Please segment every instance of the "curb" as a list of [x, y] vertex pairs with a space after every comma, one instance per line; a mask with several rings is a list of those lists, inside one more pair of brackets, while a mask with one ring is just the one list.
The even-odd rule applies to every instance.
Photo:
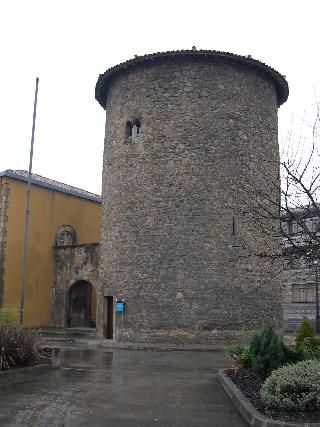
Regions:
[[218, 376], [219, 380], [228, 396], [229, 396], [237, 410], [241, 413], [242, 417], [247, 421], [250, 426], [259, 427], [280, 427], [278, 426], [287, 427], [320, 427], [320, 423], [295, 423], [278, 420], [271, 419], [266, 417], [256, 410], [254, 407], [243, 394], [227, 376], [225, 370], [226, 369], [219, 369]]
[[53, 369], [51, 364], [39, 364], [41, 365], [36, 365], [32, 366], [13, 369], [4, 370], [0, 371], [0, 380], [5, 379], [15, 378], [27, 374], [31, 374], [35, 373], [35, 374]]
[[162, 344], [148, 343], [133, 343], [119, 342], [115, 342], [108, 340], [89, 340], [87, 343], [89, 349], [98, 349], [109, 348], [131, 350], [138, 350], [161, 351], [187, 351], [210, 352], [223, 352], [225, 347], [219, 346], [197, 345]]
[[0, 370], [0, 381], [3, 379], [9, 379], [30, 374], [35, 374], [54, 369], [60, 368], [61, 360], [61, 351], [60, 347], [51, 347], [51, 363], [46, 363], [25, 367], [17, 368], [13, 368], [5, 370]]

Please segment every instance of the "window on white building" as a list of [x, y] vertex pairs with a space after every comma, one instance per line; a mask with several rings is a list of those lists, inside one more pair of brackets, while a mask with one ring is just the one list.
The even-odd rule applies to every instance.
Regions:
[[293, 284], [292, 287], [292, 302], [304, 303], [315, 302], [316, 300], [316, 293], [315, 284], [313, 283], [308, 283], [304, 284]]

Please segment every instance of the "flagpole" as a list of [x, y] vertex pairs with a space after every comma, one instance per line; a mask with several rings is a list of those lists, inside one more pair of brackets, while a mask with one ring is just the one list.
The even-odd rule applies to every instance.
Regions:
[[34, 101], [33, 118], [32, 129], [31, 142], [29, 164], [28, 179], [26, 197], [26, 208], [25, 212], [24, 233], [23, 246], [22, 259], [21, 282], [20, 308], [20, 324], [23, 325], [24, 319], [24, 302], [26, 279], [26, 263], [27, 251], [28, 231], [30, 208], [31, 177], [32, 175], [33, 147], [34, 143], [35, 126], [36, 120], [38, 89], [39, 79], [37, 76], [36, 80], [36, 84]]

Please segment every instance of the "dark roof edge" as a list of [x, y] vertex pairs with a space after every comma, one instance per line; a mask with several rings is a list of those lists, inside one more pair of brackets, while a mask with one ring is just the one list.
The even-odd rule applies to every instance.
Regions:
[[[89, 200], [100, 203], [102, 202], [101, 198], [97, 195], [82, 194], [74, 190], [63, 188], [58, 185], [43, 182], [32, 177], [31, 181], [32, 185], [36, 185], [42, 187], [52, 190], [57, 191], [64, 193], [69, 194], [73, 196]], [[21, 181], [26, 182], [28, 182], [28, 178], [17, 173], [15, 173], [10, 170], [5, 170], [7, 171], [0, 172], [0, 177], [7, 177]]]
[[241, 63], [258, 70], [272, 80], [276, 87], [278, 102], [278, 107], [286, 101], [289, 94], [289, 88], [286, 79], [276, 70], [260, 61], [254, 59], [249, 56], [243, 56], [227, 52], [208, 50], [181, 50], [177, 51], [171, 51], [154, 53], [136, 57], [119, 64], [109, 69], [104, 73], [100, 74], [95, 89], [95, 97], [101, 106], [105, 109], [108, 85], [109, 81], [117, 74], [126, 70], [145, 63], [163, 59], [169, 57], [183, 57], [188, 56], [193, 57], [197, 57], [201, 56], [210, 58], [221, 59], [228, 61]]

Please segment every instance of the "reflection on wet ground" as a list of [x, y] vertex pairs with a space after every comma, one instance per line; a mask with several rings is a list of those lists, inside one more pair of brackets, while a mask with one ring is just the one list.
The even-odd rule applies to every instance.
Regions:
[[225, 394], [217, 379], [217, 369], [227, 366], [227, 361], [222, 353], [160, 351], [122, 350], [92, 350], [77, 349], [63, 351], [61, 369], [54, 370], [31, 376], [27, 376], [9, 384], [0, 383], [0, 426], [109, 426], [149, 426], [155, 424], [162, 426], [199, 426], [240, 427], [245, 425]]

